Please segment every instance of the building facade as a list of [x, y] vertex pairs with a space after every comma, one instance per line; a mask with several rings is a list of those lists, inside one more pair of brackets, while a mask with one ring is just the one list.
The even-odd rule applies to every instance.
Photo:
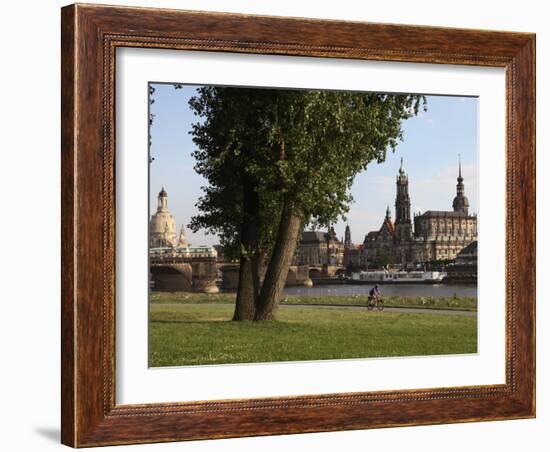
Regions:
[[314, 231], [304, 231], [300, 241], [295, 252], [292, 265], [298, 265], [321, 266], [325, 265], [342, 267], [344, 259], [344, 245], [336, 236], [332, 229], [328, 232]]
[[478, 264], [478, 252], [477, 241], [474, 241], [458, 253], [453, 262], [446, 267], [447, 277], [443, 280], [446, 282], [461, 283], [459, 282], [473, 283], [477, 282]]
[[477, 216], [469, 213], [469, 201], [465, 195], [464, 180], [462, 176], [460, 161], [457, 182], [457, 192], [452, 204], [453, 211], [438, 211], [430, 210], [423, 213], [415, 214], [412, 221], [410, 214], [411, 205], [408, 191], [409, 181], [401, 159], [401, 165], [396, 179], [395, 222], [391, 219], [391, 213], [388, 205], [385, 217], [379, 230], [370, 232], [365, 236], [363, 250], [366, 255], [366, 263], [376, 266], [385, 266], [391, 264], [396, 264], [406, 267], [429, 262], [450, 260], [454, 259], [461, 250], [477, 239]]

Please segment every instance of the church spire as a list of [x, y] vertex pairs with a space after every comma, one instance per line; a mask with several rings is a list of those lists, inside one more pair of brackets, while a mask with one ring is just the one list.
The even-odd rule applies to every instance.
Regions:
[[389, 205], [387, 205], [386, 215], [386, 219], [389, 220], [391, 220], [391, 213]]
[[461, 173], [461, 158], [460, 154], [458, 154], [459, 164], [459, 173], [457, 179], [457, 196], [463, 196], [464, 194], [464, 187], [463, 180], [464, 180]]
[[456, 192], [456, 196], [453, 201], [453, 210], [456, 212], [460, 212], [464, 214], [468, 215], [469, 203], [468, 198], [464, 194], [465, 191], [461, 169], [461, 156], [462, 155], [458, 154], [459, 164], [459, 170], [457, 179]]

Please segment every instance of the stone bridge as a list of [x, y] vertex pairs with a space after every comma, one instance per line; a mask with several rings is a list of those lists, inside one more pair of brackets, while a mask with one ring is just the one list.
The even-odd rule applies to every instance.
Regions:
[[315, 279], [323, 279], [332, 278], [336, 277], [345, 273], [345, 268], [342, 266], [332, 265], [328, 265], [325, 264], [321, 265], [311, 265], [307, 266], [309, 278], [315, 281]]
[[[192, 292], [215, 293], [219, 292], [217, 282], [221, 277], [221, 287], [226, 290], [236, 290], [238, 285], [239, 265], [231, 263], [216, 263], [216, 258], [203, 257], [155, 256], [150, 258], [150, 277], [154, 290], [165, 291], [187, 291]], [[325, 284], [332, 278], [334, 278], [344, 271], [343, 267], [333, 266], [326, 266], [295, 265], [290, 267], [285, 286], [301, 286], [310, 287], [314, 285], [317, 280]]]
[[165, 291], [190, 291], [208, 293], [215, 293], [219, 292], [216, 282], [218, 278], [218, 269], [216, 263], [216, 258], [204, 257], [150, 257], [150, 278], [153, 284], [154, 290]]
[[[301, 265], [294, 265], [289, 267], [289, 271], [287, 277], [286, 286], [299, 286], [312, 287], [315, 283], [318, 280], [325, 284], [332, 278], [334, 278], [344, 273], [344, 268], [339, 266], [331, 266], [323, 265], [319, 266]], [[222, 288], [228, 290], [236, 290], [238, 284], [239, 264], [225, 264], [220, 266], [222, 274]]]

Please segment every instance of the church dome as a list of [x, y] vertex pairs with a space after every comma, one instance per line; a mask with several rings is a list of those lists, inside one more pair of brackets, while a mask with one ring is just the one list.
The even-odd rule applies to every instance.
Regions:
[[158, 204], [157, 211], [151, 218], [149, 227], [150, 245], [152, 247], [172, 247], [177, 245], [177, 241], [176, 224], [174, 216], [168, 211], [168, 197], [166, 192], [163, 187], [158, 196]]
[[456, 212], [462, 212], [467, 213], [469, 208], [469, 202], [468, 198], [464, 195], [458, 195], [454, 198], [453, 203], [453, 210]]
[[151, 217], [150, 226], [150, 235], [162, 235], [166, 234], [170, 238], [175, 238], [176, 234], [176, 225], [175, 218], [168, 212], [157, 212]]
[[457, 188], [457, 194], [453, 201], [453, 211], [468, 215], [469, 204], [469, 200], [464, 194], [464, 180], [462, 176], [460, 155], [459, 153], [459, 171], [456, 188]]

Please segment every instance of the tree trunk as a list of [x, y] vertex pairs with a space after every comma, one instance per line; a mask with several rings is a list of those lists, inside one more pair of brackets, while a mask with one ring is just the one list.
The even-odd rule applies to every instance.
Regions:
[[256, 304], [258, 295], [259, 296], [262, 284], [266, 271], [266, 264], [267, 252], [263, 249], [254, 254], [252, 260], [252, 268], [255, 288], [256, 298]]
[[276, 241], [271, 259], [269, 263], [264, 281], [257, 301], [256, 308], [255, 320], [271, 320], [275, 318], [276, 313], [285, 285], [290, 265], [294, 255], [301, 226], [301, 216], [290, 206], [285, 206], [282, 213]]
[[245, 256], [241, 255], [239, 271], [239, 277], [235, 309], [233, 317], [233, 321], [253, 320], [255, 316], [255, 309], [257, 294], [255, 287], [252, 260], [249, 256]]
[[243, 218], [241, 228], [241, 250], [238, 285], [235, 309], [233, 319], [237, 321], [254, 319], [257, 300], [259, 290], [258, 259], [259, 223], [259, 200], [258, 193], [254, 191], [253, 186], [250, 180], [245, 178], [243, 185]]

